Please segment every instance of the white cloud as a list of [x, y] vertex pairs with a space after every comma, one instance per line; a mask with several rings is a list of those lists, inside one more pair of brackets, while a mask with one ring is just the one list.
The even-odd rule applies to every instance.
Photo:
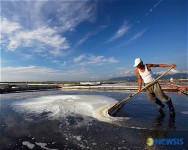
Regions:
[[3, 34], [8, 34], [9, 35], [16, 31], [21, 29], [22, 28], [20, 24], [16, 22], [11, 22], [5, 18], [2, 18], [1, 20], [0, 29], [0, 33]]
[[138, 32], [132, 36], [129, 40], [122, 44], [117, 46], [117, 47], [121, 47], [131, 43], [131, 42], [136, 40], [143, 36], [144, 34], [147, 30], [148, 29], [144, 29], [144, 30]]
[[52, 27], [52, 26], [61, 29], [61, 32], [67, 31], [74, 30], [75, 27], [80, 23], [87, 20], [92, 22], [95, 18], [95, 13], [97, 1], [67, 1], [63, 0], [59, 1], [39, 1], [35, 0], [37, 1], [11, 1], [3, 2], [2, 5], [2, 16], [18, 22], [23, 26], [27, 28], [35, 28], [41, 26], [48, 25]]
[[113, 57], [107, 58], [104, 56], [98, 56], [87, 54], [82, 54], [79, 56], [74, 58], [73, 61], [75, 62], [79, 62], [79, 65], [83, 66], [92, 65], [97, 65], [112, 64], [120, 62]]
[[116, 73], [115, 74], [116, 77], [120, 77], [129, 76], [133, 75], [133, 72], [128, 71], [124, 70], [125, 71], [120, 71]]
[[108, 58], [108, 62], [111, 64], [116, 63], [120, 62], [119, 61], [113, 57], [109, 57], [111, 58]]
[[109, 74], [111, 78], [114, 77], [122, 77], [131, 76], [135, 75], [135, 70], [134, 69], [120, 68], [116, 68], [116, 70], [114, 72], [110, 73]]
[[[2, 3], [1, 29], [0, 27], [1, 35], [1, 39], [3, 46], [3, 50], [14, 51], [21, 48], [31, 48], [41, 53], [48, 52], [49, 55], [60, 56], [66, 51], [63, 51], [71, 47], [70, 43], [65, 35], [64, 37], [65, 32], [69, 32], [74, 30], [80, 23], [84, 21], [88, 21], [92, 22], [95, 19], [96, 1], [93, 2], [89, 1], [81, 1], [77, 2], [73, 1], [26, 1], [20, 2], [11, 1], [7, 2]], [[79, 44], [83, 43], [88, 37], [87, 37], [78, 43]]]
[[[3, 24], [1, 28], [2, 34], [2, 36], [6, 36], [3, 38], [7, 38], [7, 47], [6, 47], [8, 51], [15, 51], [17, 48], [22, 47], [38, 47], [38, 49], [44, 49], [41, 47], [52, 47], [53, 51], [50, 52], [55, 56], [61, 54], [61, 50], [64, 50], [69, 48], [70, 46], [66, 38], [62, 36], [61, 37], [55, 29], [43, 26], [33, 30], [24, 30], [22, 26], [17, 23], [8, 21], [6, 18], [3, 18]], [[3, 32], [6, 31], [8, 32]]]
[[91, 22], [95, 20], [95, 13], [94, 15], [96, 8], [96, 1], [92, 1], [92, 4], [91, 1], [81, 1], [77, 2], [73, 1], [72, 2], [68, 2], [60, 3], [57, 4], [58, 6], [59, 7], [55, 6], [57, 10], [57, 17], [61, 18], [59, 20], [63, 26], [61, 26], [61, 30], [66, 30], [64, 31], [70, 30], [70, 31], [74, 30], [77, 25], [82, 22], [86, 20], [92, 21]]
[[86, 36], [84, 37], [77, 42], [75, 46], [76, 47], [84, 43], [89, 37], [90, 36]]
[[24, 60], [30, 60], [34, 57], [30, 54], [23, 54], [22, 52], [21, 57], [21, 59]]
[[113, 41], [125, 35], [131, 27], [131, 25], [130, 25], [126, 22], [124, 22], [124, 23], [117, 31], [108, 41], [109, 42]]
[[[169, 70], [171, 71], [167, 74], [171, 74], [182, 73], [188, 73], [184, 71], [180, 71], [176, 69], [171, 69], [173, 70]], [[160, 72], [155, 72], [155, 74], [161, 74], [165, 72], [163, 71], [158, 71]]]
[[61, 65], [62, 67], [66, 66], [67, 62], [65, 60]]
[[148, 29], [145, 29], [141, 31], [136, 33], [129, 41], [130, 42], [137, 39], [143, 35], [147, 30]]
[[75, 45], [76, 48], [78, 46], [81, 45], [93, 35], [95, 34], [95, 32], [91, 32], [87, 34], [80, 39], [78, 41]]
[[75, 68], [71, 70], [63, 71], [65, 70], [59, 70], [51, 68], [46, 67], [28, 66], [19, 66], [17, 67], [1, 67], [1, 82], [3, 82], [10, 81], [8, 82], [15, 81], [55, 81], [60, 81], [79, 80], [85, 80], [90, 79], [90, 78], [92, 75], [88, 73], [85, 69], [81, 68]]
[[151, 6], [153, 7], [149, 9], [145, 14], [145, 16], [147, 16], [159, 5], [162, 1], [163, 0], [159, 0], [158, 2], [153, 5], [155, 6]]
[[79, 62], [86, 57], [86, 54], [82, 54], [78, 56], [73, 59], [74, 62]]

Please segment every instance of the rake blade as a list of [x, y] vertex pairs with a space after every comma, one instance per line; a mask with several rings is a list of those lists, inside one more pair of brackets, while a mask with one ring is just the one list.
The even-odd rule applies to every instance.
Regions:
[[115, 107], [114, 106], [112, 107], [108, 110], [108, 114], [111, 116], [115, 116], [114, 115], [118, 110], [121, 106]]

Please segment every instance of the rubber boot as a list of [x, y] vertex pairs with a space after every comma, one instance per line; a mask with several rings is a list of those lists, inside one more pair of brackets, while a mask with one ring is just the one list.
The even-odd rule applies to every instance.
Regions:
[[173, 104], [171, 100], [171, 99], [165, 103], [168, 105], [170, 113], [170, 117], [175, 117], [175, 110], [173, 106]]
[[163, 113], [163, 109], [165, 106], [157, 97], [156, 99], [156, 103], [158, 106], [158, 112]]

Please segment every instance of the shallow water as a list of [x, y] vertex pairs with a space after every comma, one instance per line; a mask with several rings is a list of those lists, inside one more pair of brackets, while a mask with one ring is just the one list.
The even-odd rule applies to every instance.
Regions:
[[[116, 113], [116, 117], [109, 116], [107, 113], [108, 108], [120, 100], [130, 95], [130, 93], [118, 92], [104, 92], [82, 91], [42, 91], [38, 92], [31, 92], [19, 93], [1, 94], [1, 98], [0, 105], [1, 109], [0, 124], [0, 149], [81, 149], [134, 149], [188, 149], [187, 145], [188, 133], [188, 99], [183, 95], [179, 95], [175, 93], [166, 93], [171, 97], [176, 109], [176, 118], [170, 118], [166, 106], [164, 115], [158, 114], [156, 105], [147, 100], [145, 93], [141, 93], [127, 101], [120, 110]], [[183, 145], [154, 145], [150, 147], [147, 144], [147, 139], [150, 137], [154, 139], [158, 138], [183, 138]]]

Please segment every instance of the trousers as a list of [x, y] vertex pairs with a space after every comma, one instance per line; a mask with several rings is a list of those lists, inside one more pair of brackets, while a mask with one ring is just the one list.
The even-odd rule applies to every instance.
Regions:
[[167, 102], [171, 99], [166, 95], [165, 94], [161, 88], [160, 84], [157, 82], [156, 83], [152, 85], [146, 89], [146, 92], [148, 99], [155, 103], [156, 103], [157, 99], [157, 97], [158, 97], [164, 101], [165, 102]]

